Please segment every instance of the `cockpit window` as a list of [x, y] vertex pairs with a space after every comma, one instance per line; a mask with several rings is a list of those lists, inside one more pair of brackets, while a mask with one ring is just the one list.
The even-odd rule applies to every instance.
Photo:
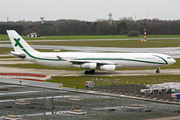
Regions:
[[173, 59], [171, 57], [167, 57], [167, 59]]

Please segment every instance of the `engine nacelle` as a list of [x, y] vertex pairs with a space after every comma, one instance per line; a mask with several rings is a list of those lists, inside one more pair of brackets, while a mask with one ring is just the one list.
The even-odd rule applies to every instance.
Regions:
[[97, 63], [83, 63], [85, 64], [81, 64], [80, 67], [80, 68], [91, 69], [96, 69], [97, 65]]
[[115, 71], [116, 66], [114, 65], [101, 65], [100, 68], [101, 70], [114, 71]]

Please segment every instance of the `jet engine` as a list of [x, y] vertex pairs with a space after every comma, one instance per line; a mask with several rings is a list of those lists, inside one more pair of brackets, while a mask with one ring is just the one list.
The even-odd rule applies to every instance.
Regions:
[[115, 71], [116, 66], [114, 65], [101, 65], [100, 68], [101, 70], [114, 71]]
[[97, 63], [84, 63], [80, 65], [80, 68], [91, 69], [96, 69], [97, 65]]

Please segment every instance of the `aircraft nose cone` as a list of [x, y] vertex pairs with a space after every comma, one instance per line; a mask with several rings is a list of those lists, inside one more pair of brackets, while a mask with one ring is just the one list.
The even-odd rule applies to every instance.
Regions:
[[175, 59], [171, 59], [169, 62], [169, 64], [173, 64], [177, 61]]
[[175, 61], [177, 60], [173, 59], [173, 63], [177, 62]]

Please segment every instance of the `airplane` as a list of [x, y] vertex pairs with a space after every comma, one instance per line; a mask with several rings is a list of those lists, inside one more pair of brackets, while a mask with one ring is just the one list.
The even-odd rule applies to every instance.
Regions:
[[14, 49], [14, 51], [11, 51], [11, 54], [16, 57], [22, 58], [22, 59], [30, 61], [34, 63], [46, 66], [57, 67], [67, 67], [72, 66], [86, 69], [84, 73], [87, 74], [94, 74], [96, 69], [111, 71], [115, 71], [116, 68], [150, 68], [157, 67], [156, 73], [160, 73], [160, 67], [174, 64], [177, 61], [173, 59], [173, 58], [169, 56], [164, 54], [152, 53], [92, 53], [72, 52], [41, 52], [37, 51], [30, 46], [15, 30], [7, 30], [7, 33]]

